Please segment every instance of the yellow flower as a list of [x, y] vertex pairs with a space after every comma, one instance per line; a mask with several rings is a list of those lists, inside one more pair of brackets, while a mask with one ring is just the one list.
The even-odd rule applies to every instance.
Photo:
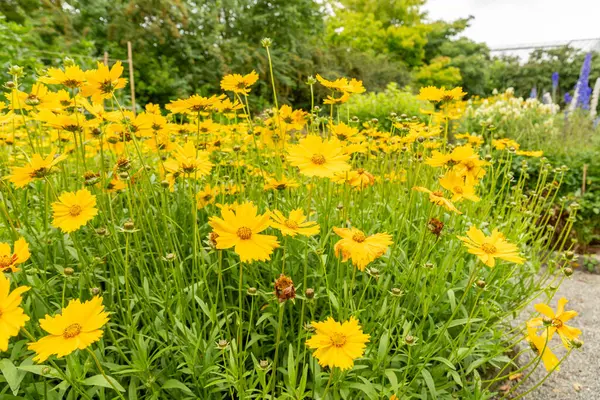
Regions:
[[173, 154], [174, 159], [169, 159], [163, 163], [165, 170], [174, 175], [181, 175], [192, 178], [197, 179], [210, 173], [213, 165], [209, 159], [209, 153], [205, 151], [198, 151], [192, 142], [188, 141], [182, 146], [177, 145], [176, 150]]
[[29, 319], [20, 306], [22, 299], [21, 295], [31, 288], [24, 286], [19, 287], [10, 293], [10, 282], [3, 273], [0, 272], [0, 351], [7, 351], [9, 339], [17, 335], [21, 329]]
[[538, 158], [543, 156], [543, 151], [524, 151], [518, 150], [517, 149], [516, 154], [522, 156], [533, 157]]
[[360, 271], [364, 271], [365, 267], [371, 262], [383, 255], [387, 250], [389, 246], [393, 243], [391, 235], [384, 233], [378, 233], [367, 237], [363, 232], [355, 228], [340, 228], [334, 227], [333, 229], [336, 234], [342, 238], [335, 244], [334, 249], [336, 256], [342, 255], [342, 261], [352, 260], [353, 265], [357, 267]]
[[259, 76], [254, 70], [251, 73], [243, 76], [239, 74], [232, 74], [224, 76], [220, 83], [221, 88], [225, 91], [232, 91], [235, 93], [247, 95], [250, 91], [250, 87], [258, 80]]
[[61, 84], [71, 89], [78, 88], [82, 86], [86, 80], [86, 76], [84, 71], [77, 65], [67, 67], [64, 71], [60, 69], [56, 68], [49, 68], [45, 76], [39, 78], [40, 82], [48, 84]]
[[198, 192], [196, 196], [197, 204], [197, 209], [201, 209], [214, 202], [216, 198], [219, 193], [219, 188], [212, 188], [208, 183], [202, 191]]
[[492, 144], [496, 150], [503, 150], [509, 148], [513, 148], [516, 150], [518, 150], [520, 146], [517, 142], [511, 139], [505, 138], [500, 139], [492, 140]]
[[214, 95], [208, 98], [197, 95], [194, 95], [186, 99], [180, 99], [173, 101], [169, 104], [165, 106], [165, 108], [175, 114], [180, 113], [194, 113], [196, 114], [200, 112], [210, 110], [218, 104], [225, 98], [225, 95], [217, 96]]
[[366, 345], [369, 341], [370, 335], [364, 334], [357, 320], [353, 316], [347, 321], [342, 323], [336, 322], [333, 318], [329, 317], [325, 322], [317, 322], [313, 321], [311, 324], [314, 328], [316, 332], [311, 338], [306, 341], [306, 345], [311, 349], [315, 349], [313, 354], [321, 366], [332, 368], [338, 367], [342, 370], [351, 369], [354, 365], [354, 360], [363, 356]]
[[12, 252], [9, 243], [0, 243], [0, 275], [4, 272], [9, 270], [12, 272], [19, 272], [17, 265], [24, 263], [30, 258], [29, 246], [25, 239], [21, 237], [14, 244], [14, 253]]
[[427, 193], [429, 194], [429, 200], [434, 204], [441, 206], [450, 211], [455, 212], [459, 214], [463, 213], [455, 207], [450, 200], [445, 198], [442, 192], [438, 191], [432, 191], [426, 188], [422, 187], [413, 187], [412, 189], [416, 191]]
[[16, 167], [12, 169], [12, 174], [7, 177], [8, 180], [14, 184], [18, 188], [22, 188], [26, 186], [31, 182], [36, 179], [42, 178], [50, 173], [50, 169], [60, 162], [68, 157], [65, 155], [56, 156], [56, 152], [52, 151], [44, 160], [40, 154], [34, 154], [28, 164], [22, 167]]
[[536, 353], [541, 356], [546, 371], [559, 370], [558, 363], [559, 365], [559, 358], [551, 351], [549, 343], [550, 339], [546, 330], [543, 332], [541, 336], [537, 335], [537, 324], [529, 322], [527, 324], [527, 340]]
[[93, 343], [99, 341], [103, 334], [102, 327], [109, 321], [109, 314], [105, 312], [101, 297], [96, 296], [90, 300], [83, 303], [78, 299], [71, 300], [66, 308], [63, 308], [61, 314], [53, 317], [46, 315], [44, 319], [40, 319], [40, 327], [50, 334], [35, 342], [29, 343], [28, 348], [37, 353], [33, 360], [40, 363], [48, 359], [51, 355], [55, 355], [59, 358], [70, 354], [78, 349], [83, 351]]
[[450, 169], [439, 181], [441, 186], [454, 194], [450, 201], [456, 202], [465, 199], [475, 202], [481, 201], [480, 199], [475, 193], [475, 188], [470, 179], [464, 177], [458, 174], [454, 171]]
[[[554, 333], [558, 333], [562, 341], [564, 346], [568, 349], [572, 347], [572, 341], [578, 339], [582, 332], [580, 329], [568, 326], [566, 323], [579, 314], [574, 310], [565, 311], [565, 306], [568, 300], [563, 297], [558, 300], [558, 302], [556, 314], [547, 304], [535, 304], [535, 309], [549, 319], [548, 334], [551, 340]], [[540, 317], [541, 318], [535, 318], [530, 321], [532, 325], [540, 325], [544, 324], [544, 319]]]
[[279, 246], [275, 236], [258, 234], [269, 227], [269, 212], [257, 216], [257, 207], [250, 202], [247, 202], [235, 207], [235, 211], [225, 207], [221, 209], [221, 218], [212, 216], [209, 220], [209, 224], [218, 236], [216, 241], [218, 249], [227, 249], [235, 246], [234, 252], [239, 255], [242, 262], [250, 262], [256, 260], [262, 261], [269, 260], [273, 250]]
[[458, 139], [467, 139], [468, 143], [474, 145], [474, 146], [478, 146], [484, 143], [484, 141], [483, 137], [477, 135], [473, 135], [469, 133], [465, 133], [463, 134], [458, 134], [454, 136]]
[[375, 177], [370, 173], [362, 168], [358, 168], [360, 169], [344, 172], [338, 173], [331, 179], [335, 182], [342, 183], [346, 183], [358, 190], [361, 190], [369, 186], [372, 186], [375, 182]]
[[75, 192], [67, 192], [62, 194], [56, 202], [52, 203], [53, 215], [53, 220], [52, 225], [67, 233], [75, 231], [91, 220], [97, 215], [98, 211], [96, 207], [96, 197], [90, 193], [87, 189], [82, 189]]
[[298, 145], [289, 146], [287, 158], [291, 165], [299, 168], [302, 174], [310, 177], [314, 176], [331, 178], [337, 173], [349, 170], [350, 166], [347, 162], [350, 156], [344, 152], [340, 142], [334, 139], [325, 141], [321, 137], [314, 135], [310, 135], [300, 140]]
[[318, 234], [320, 230], [319, 225], [313, 221], [308, 221], [302, 209], [296, 209], [290, 212], [289, 218], [286, 218], [280, 211], [276, 210], [273, 211], [271, 217], [274, 221], [270, 224], [273, 228], [279, 229], [284, 236], [295, 236], [298, 234], [305, 236], [310, 236]]
[[268, 177], [264, 186], [264, 190], [274, 190], [281, 191], [290, 188], [295, 188], [299, 186], [299, 185], [295, 180], [284, 177], [280, 179]]
[[120, 61], [117, 61], [109, 71], [109, 67], [98, 61], [98, 69], [86, 71], [87, 82], [82, 89], [82, 95], [86, 97], [91, 96], [92, 101], [95, 103], [102, 103], [103, 99], [108, 99], [112, 97], [115, 90], [125, 87], [127, 80], [120, 77], [123, 72], [123, 68]]
[[324, 86], [330, 89], [335, 90], [339, 92], [357, 94], [362, 93], [366, 90], [361, 82], [353, 78], [349, 82], [347, 78], [339, 78], [334, 81], [330, 81], [323, 78], [317, 73], [316, 79]]
[[495, 267], [495, 258], [501, 259], [519, 264], [523, 264], [525, 259], [519, 255], [517, 246], [508, 242], [505, 238], [503, 234], [496, 229], [493, 230], [491, 236], [486, 237], [485, 234], [474, 226], [471, 226], [467, 233], [467, 237], [457, 236], [464, 244], [468, 248], [468, 252], [475, 255], [486, 265], [490, 267]]
[[428, 86], [426, 87], [420, 88], [419, 95], [416, 97], [420, 100], [428, 101], [433, 102], [437, 102], [441, 101], [444, 95], [445, 90], [432, 86]]

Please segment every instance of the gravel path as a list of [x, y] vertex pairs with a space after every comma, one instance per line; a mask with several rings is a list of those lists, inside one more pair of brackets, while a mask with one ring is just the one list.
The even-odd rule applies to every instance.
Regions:
[[[583, 331], [582, 338], [584, 345], [581, 350], [574, 350], [569, 357], [561, 364], [560, 371], [556, 372], [549, 378], [535, 391], [523, 398], [530, 400], [551, 400], [555, 399], [566, 400], [600, 400], [600, 307], [598, 303], [600, 296], [600, 276], [579, 271], [576, 271], [570, 279], [564, 281], [550, 305], [555, 310], [557, 300], [563, 296], [569, 300], [566, 309], [575, 310], [579, 312], [578, 316], [569, 323], [573, 326], [579, 328]], [[544, 369], [541, 365], [530, 378], [522, 384], [524, 392], [535, 384], [546, 375]], [[556, 351], [557, 357], [561, 357], [563, 353]], [[534, 310], [532, 304], [529, 310]]]

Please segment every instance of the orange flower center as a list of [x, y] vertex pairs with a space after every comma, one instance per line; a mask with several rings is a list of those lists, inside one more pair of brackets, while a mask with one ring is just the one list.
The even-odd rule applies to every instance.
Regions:
[[298, 224], [294, 221], [287, 219], [284, 224], [289, 228], [292, 229], [296, 229], [298, 228]]
[[439, 191], [435, 191], [433, 192], [432, 193], [432, 194], [438, 197], [443, 197], [443, 192]]
[[331, 341], [332, 345], [339, 348], [345, 345], [347, 341], [347, 337], [345, 335], [336, 332], [331, 335]]
[[355, 242], [361, 243], [365, 241], [366, 239], [366, 238], [363, 232], [359, 231], [355, 233], [354, 234], [352, 238]]
[[239, 238], [243, 240], [247, 240], [251, 238], [252, 234], [252, 230], [250, 228], [246, 227], [240, 227], [237, 231], [236, 233]]
[[463, 188], [459, 186], [455, 186], [453, 189], [454, 192], [458, 194], [463, 194]]
[[0, 256], [0, 269], [3, 269], [8, 267], [12, 264], [12, 260], [10, 256], [8, 255], [2, 255], [4, 256]]
[[553, 319], [552, 320], [552, 326], [558, 329], [562, 328], [563, 324], [563, 323], [560, 319], [556, 318], [555, 318]]
[[72, 205], [69, 210], [69, 214], [73, 217], [75, 217], [79, 216], [82, 212], [83, 211], [80, 205]]
[[357, 172], [360, 176], [361, 175], [366, 172], [365, 171], [363, 168], [359, 168], [358, 170], [357, 168]]
[[481, 245], [481, 249], [486, 253], [489, 254], [493, 254], [497, 252], [497, 250], [495, 246], [491, 244], [487, 243], [485, 243]]
[[323, 165], [326, 161], [325, 157], [323, 155], [319, 154], [314, 154], [311, 158], [311, 162], [317, 165]]
[[63, 333], [63, 337], [66, 339], [70, 339], [74, 337], [75, 337], [81, 333], [82, 328], [80, 324], [75, 323], [70, 325], [65, 329]]

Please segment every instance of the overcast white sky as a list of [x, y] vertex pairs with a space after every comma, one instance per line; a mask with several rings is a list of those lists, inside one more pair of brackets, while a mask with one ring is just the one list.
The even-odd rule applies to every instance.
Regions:
[[492, 48], [506, 45], [527, 44], [542, 42], [565, 41], [573, 39], [579, 39], [600, 38], [600, 0], [428, 0], [425, 8], [429, 13], [429, 18], [434, 20], [438, 19], [451, 20], [471, 15], [475, 17], [465, 35], [474, 40], [487, 43]]

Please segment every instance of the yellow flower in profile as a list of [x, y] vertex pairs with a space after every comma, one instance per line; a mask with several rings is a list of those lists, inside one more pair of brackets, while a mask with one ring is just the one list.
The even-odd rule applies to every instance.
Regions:
[[460, 139], [466, 139], [468, 143], [475, 146], [479, 146], [484, 143], [484, 140], [482, 136], [474, 135], [473, 135], [469, 133], [465, 133], [463, 134], [457, 134], [456, 133], [455, 138]]
[[293, 179], [291, 179], [284, 177], [280, 178], [280, 179], [272, 177], [267, 177], [266, 182], [264, 186], [264, 190], [275, 190], [280, 191], [291, 188], [295, 188], [299, 186], [298, 182]]
[[25, 166], [12, 168], [12, 174], [6, 178], [18, 188], [22, 188], [26, 186], [35, 179], [39, 179], [44, 177], [50, 173], [52, 168], [61, 161], [68, 157], [65, 155], [56, 156], [56, 152], [53, 151], [45, 158], [38, 154], [34, 154], [29, 162]]
[[354, 365], [354, 360], [363, 356], [366, 345], [369, 341], [370, 335], [364, 334], [358, 320], [352, 317], [346, 322], [340, 323], [329, 317], [325, 322], [314, 322], [310, 323], [315, 330], [315, 334], [305, 342], [310, 349], [316, 350], [312, 353], [322, 367], [337, 368], [344, 370], [351, 369]]
[[[567, 322], [579, 314], [574, 310], [565, 311], [565, 306], [568, 300], [563, 297], [558, 300], [558, 302], [556, 314], [549, 305], [541, 303], [534, 306], [537, 311], [545, 316], [548, 322], [548, 334], [551, 339], [554, 333], [558, 333], [564, 345], [567, 349], [571, 348], [573, 341], [578, 339], [582, 332], [580, 329], [566, 325]], [[533, 318], [530, 323], [537, 326], [544, 325], [544, 318]]]
[[287, 159], [291, 165], [299, 168], [302, 174], [310, 177], [314, 176], [331, 178], [337, 173], [349, 170], [352, 167], [346, 162], [350, 159], [349, 155], [344, 153], [344, 150], [339, 141], [335, 139], [328, 140], [324, 140], [319, 136], [313, 135], [309, 135], [299, 141], [298, 145], [289, 146]]
[[44, 319], [40, 319], [40, 327], [50, 334], [35, 342], [29, 344], [27, 348], [37, 353], [33, 360], [40, 363], [48, 359], [51, 355], [55, 355], [59, 358], [70, 354], [77, 350], [84, 350], [93, 343], [99, 341], [103, 335], [102, 327], [109, 321], [109, 314], [105, 312], [101, 297], [96, 296], [90, 300], [82, 303], [79, 299], [71, 300], [67, 307], [63, 308], [61, 314], [53, 317], [46, 315]]
[[117, 61], [110, 70], [107, 65], [106, 65], [101, 62], [98, 62], [96, 70], [92, 70], [86, 71], [87, 82], [82, 88], [82, 95], [86, 97], [90, 97], [94, 103], [102, 103], [103, 99], [108, 99], [112, 97], [115, 90], [125, 87], [127, 81], [125, 78], [121, 78], [123, 71], [121, 61]]
[[59, 228], [64, 232], [69, 233], [77, 230], [91, 220], [97, 215], [98, 211], [96, 207], [96, 197], [90, 193], [87, 189], [82, 189], [75, 192], [68, 192], [61, 194], [58, 200], [51, 205], [53, 210], [53, 226]]
[[290, 212], [289, 218], [286, 218], [280, 211], [276, 210], [273, 211], [271, 216], [273, 220], [271, 226], [281, 231], [284, 236], [295, 236], [298, 234], [305, 236], [310, 236], [318, 234], [320, 230], [319, 225], [313, 221], [308, 221], [302, 209], [296, 209]]
[[543, 156], [543, 151], [525, 151], [517, 150], [516, 153], [517, 155], [531, 157], [538, 158]]
[[360, 169], [344, 172], [338, 173], [331, 179], [335, 182], [348, 184], [358, 190], [361, 190], [369, 186], [372, 186], [375, 182], [375, 177], [370, 173], [362, 168], [358, 168]]
[[221, 88], [225, 91], [231, 91], [238, 94], [242, 94], [247, 95], [251, 91], [250, 87], [258, 80], [259, 76], [254, 70], [248, 74], [243, 76], [239, 74], [231, 74], [224, 76], [220, 83]]
[[72, 89], [81, 87], [86, 81], [86, 76], [85, 72], [81, 70], [79, 66], [74, 65], [72, 66], [66, 67], [64, 71], [58, 68], [49, 68], [45, 76], [40, 77], [38, 80], [43, 83], [50, 84], [60, 84]]
[[352, 264], [357, 267], [360, 271], [364, 271], [365, 267], [371, 262], [380, 257], [386, 252], [389, 246], [393, 243], [391, 235], [384, 233], [378, 233], [367, 237], [361, 230], [354, 228], [340, 228], [334, 227], [333, 229], [336, 234], [342, 238], [335, 244], [334, 249], [336, 256], [342, 255], [342, 261], [352, 260]]
[[251, 202], [246, 202], [235, 207], [235, 211], [223, 206], [221, 210], [221, 218], [213, 216], [209, 220], [209, 224], [218, 236], [216, 240], [216, 247], [219, 249], [226, 249], [234, 247], [234, 251], [239, 255], [242, 262], [261, 261], [269, 260], [272, 253], [275, 248], [279, 247], [276, 236], [265, 235], [260, 233], [269, 227], [270, 223], [269, 218], [270, 214], [268, 212], [261, 215], [257, 215], [257, 207]]
[[511, 139], [505, 138], [501, 138], [503, 139], [498, 139], [492, 140], [492, 145], [493, 145], [495, 149], [500, 150], [508, 149], [512, 148], [516, 150], [518, 150], [520, 146], [517, 142]]
[[441, 206], [450, 211], [460, 214], [462, 214], [462, 212], [458, 210], [450, 200], [444, 197], [442, 192], [438, 191], [432, 191], [426, 188], [422, 187], [413, 187], [412, 189], [416, 191], [427, 193], [429, 194], [429, 200], [434, 204]]
[[490, 267], [494, 267], [496, 258], [501, 259], [519, 264], [523, 264], [525, 259], [519, 255], [517, 246], [508, 242], [505, 238], [503, 234], [496, 229], [493, 230], [491, 236], [485, 236], [485, 234], [474, 226], [471, 226], [467, 232], [467, 237], [457, 236], [464, 244], [468, 248], [468, 252], [475, 255], [486, 265]]
[[526, 338], [532, 348], [541, 358], [545, 368], [548, 371], [559, 370], [559, 358], [550, 350], [550, 337], [545, 329], [541, 336], [537, 334], [538, 326], [536, 323], [527, 322], [527, 336]]
[[28, 286], [21, 286], [10, 292], [10, 282], [3, 273], [0, 272], [0, 351], [7, 351], [9, 339], [17, 335], [21, 329], [29, 319], [20, 306], [22, 301], [21, 295], [30, 289]]
[[0, 275], [9, 270], [12, 272], [19, 272], [17, 265], [24, 263], [30, 258], [29, 246], [25, 239], [21, 237], [14, 244], [14, 252], [12, 252], [9, 243], [0, 243]]
[[481, 201], [480, 199], [475, 193], [475, 188], [470, 179], [464, 177], [458, 174], [454, 171], [450, 169], [439, 181], [441, 186], [452, 193], [451, 202], [457, 202], [466, 199], [475, 202]]
[[196, 197], [197, 203], [197, 209], [201, 209], [214, 202], [219, 193], [219, 188], [214, 188], [207, 184], [204, 189], [197, 193]]

